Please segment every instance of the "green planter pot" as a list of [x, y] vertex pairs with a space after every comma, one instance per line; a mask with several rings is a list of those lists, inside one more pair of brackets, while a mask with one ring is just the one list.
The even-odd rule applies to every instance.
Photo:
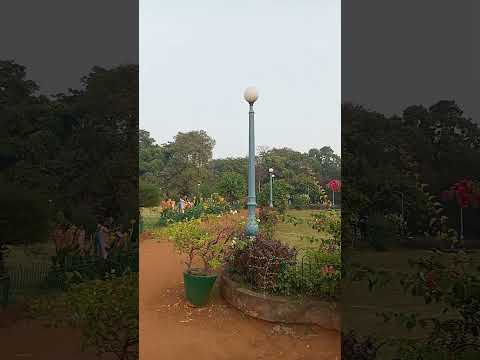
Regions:
[[203, 275], [195, 274], [184, 272], [184, 279], [185, 295], [187, 300], [193, 305], [197, 306], [201, 306], [205, 305], [208, 301], [211, 291], [214, 285], [218, 275]]

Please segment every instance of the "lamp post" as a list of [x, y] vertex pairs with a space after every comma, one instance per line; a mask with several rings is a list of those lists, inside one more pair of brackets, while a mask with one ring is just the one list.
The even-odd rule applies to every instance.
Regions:
[[273, 170], [274, 172], [273, 168], [271, 168], [269, 169], [270, 179], [270, 207], [273, 208], [273, 176], [274, 178]]
[[254, 129], [254, 114], [253, 105], [258, 98], [258, 93], [256, 87], [248, 87], [244, 93], [244, 98], [249, 104], [249, 152], [248, 175], [248, 199], [247, 203], [248, 213], [248, 218], [245, 232], [247, 236], [256, 236], [258, 232], [258, 225], [256, 219], [256, 205], [255, 182], [255, 152]]

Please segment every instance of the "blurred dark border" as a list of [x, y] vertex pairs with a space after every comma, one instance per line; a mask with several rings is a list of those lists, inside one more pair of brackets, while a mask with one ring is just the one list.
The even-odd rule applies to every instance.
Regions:
[[[43, 1], [8, 0], [0, 4], [0, 129], [0, 290], [0, 359], [10, 359], [19, 356], [31, 356], [37, 359], [96, 359], [95, 351], [106, 351], [112, 344], [114, 353], [125, 344], [126, 358], [138, 358], [138, 180], [139, 2], [130, 0], [78, 1], [47, 0]], [[107, 328], [110, 333], [100, 344], [94, 344]], [[45, 328], [57, 321], [61, 321], [61, 330]], [[97, 322], [86, 325], [89, 318], [98, 318]], [[73, 317], [74, 313], [83, 319], [81, 324]], [[128, 319], [128, 325], [120, 324], [120, 318]], [[119, 296], [106, 296], [111, 291]], [[127, 333], [128, 342], [121, 339]], [[82, 344], [88, 347], [82, 351]]]
[[343, 359], [480, 359], [478, 289], [480, 279], [478, 263], [480, 244], [480, 110], [477, 99], [479, 77], [478, 4], [472, 1], [443, 2], [433, 1], [354, 1], [344, 0], [342, 5], [342, 261], [345, 270], [342, 295]]

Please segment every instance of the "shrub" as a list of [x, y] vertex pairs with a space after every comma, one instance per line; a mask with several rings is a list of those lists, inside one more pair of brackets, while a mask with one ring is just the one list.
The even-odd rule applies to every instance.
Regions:
[[83, 344], [84, 348], [94, 348], [99, 355], [106, 353], [113, 353], [120, 360], [138, 359], [138, 274], [131, 273], [127, 275], [106, 280], [97, 280], [83, 283], [72, 287], [64, 294], [35, 300], [30, 306], [30, 310], [34, 317], [47, 320], [53, 325], [65, 324], [82, 329]]
[[304, 295], [318, 297], [323, 299], [332, 300], [337, 299], [339, 288], [339, 284], [341, 277], [341, 261], [340, 252], [329, 252], [319, 248], [305, 250], [298, 262], [283, 269], [279, 276], [277, 284], [274, 290], [279, 293], [290, 295]]
[[167, 208], [163, 210], [157, 223], [160, 227], [186, 220], [186, 221], [200, 218], [206, 215], [221, 215], [230, 212], [232, 208], [219, 194], [213, 194], [202, 203], [199, 203], [187, 209], [182, 213], [175, 209]]
[[377, 359], [377, 354], [382, 344], [377, 344], [375, 340], [371, 338], [366, 338], [364, 339], [357, 337], [353, 331], [347, 333], [342, 333], [342, 343], [341, 347], [342, 351], [342, 359], [347, 360], [373, 360]]
[[231, 216], [224, 216], [220, 218], [210, 217], [180, 222], [172, 225], [167, 228], [167, 234], [170, 240], [172, 240], [175, 248], [178, 252], [187, 256], [187, 260], [185, 263], [187, 267], [187, 272], [193, 272], [193, 260], [198, 257], [203, 261], [203, 268], [202, 273], [207, 274], [215, 270], [222, 264], [225, 251], [225, 245], [239, 235], [242, 230], [241, 223], [238, 218]]
[[237, 173], [231, 172], [227, 172], [222, 175], [218, 183], [217, 188], [220, 194], [225, 197], [226, 200], [231, 203], [238, 202], [242, 199], [246, 191], [246, 182], [244, 176]]
[[276, 210], [269, 207], [262, 207], [259, 212], [260, 228], [261, 235], [266, 239], [272, 240], [275, 230], [276, 226], [279, 220], [279, 215]]
[[160, 191], [157, 186], [147, 183], [140, 181], [139, 186], [139, 207], [154, 207], [159, 205], [160, 201]]
[[329, 234], [338, 244], [340, 243], [342, 227], [341, 220], [341, 215], [339, 211], [333, 210], [325, 210], [318, 213], [312, 214], [312, 228], [319, 232], [323, 232]]
[[[280, 213], [284, 213], [288, 207], [288, 200], [290, 192], [290, 186], [285, 180], [281, 179], [273, 181], [273, 205]], [[269, 206], [270, 198], [270, 184], [265, 184], [262, 188], [262, 190], [258, 193], [257, 200], [260, 206]]]
[[396, 322], [408, 329], [421, 328], [420, 337], [392, 338], [389, 342], [396, 348], [396, 352], [400, 359], [410, 359], [414, 360], [429, 359], [477, 359], [480, 346], [480, 302], [478, 301], [480, 293], [480, 273], [474, 257], [461, 251], [453, 253], [436, 250], [429, 256], [425, 256], [419, 259], [409, 261], [412, 272], [396, 273], [389, 271], [379, 271], [364, 267], [357, 270], [352, 279], [357, 280], [367, 279], [369, 283], [369, 288], [372, 292], [379, 286], [388, 284], [393, 281], [398, 281], [403, 289], [406, 296], [411, 296], [423, 299], [424, 303], [433, 307], [432, 312], [428, 309], [425, 313], [389, 312], [380, 313], [385, 322]]
[[400, 230], [398, 225], [394, 218], [390, 216], [379, 213], [375, 213], [369, 218], [367, 226], [367, 239], [369, 243], [374, 249], [378, 251], [382, 251], [386, 250], [388, 244], [392, 243], [399, 236]]
[[307, 208], [310, 203], [310, 196], [307, 194], [297, 194], [292, 197], [292, 206], [296, 209], [303, 209]]
[[282, 243], [276, 240], [265, 239], [258, 236], [252, 239], [246, 238], [241, 241], [231, 255], [228, 266], [229, 270], [233, 276], [237, 277], [246, 282], [254, 289], [271, 290], [277, 286], [278, 277], [285, 267], [295, 264], [297, 251]]

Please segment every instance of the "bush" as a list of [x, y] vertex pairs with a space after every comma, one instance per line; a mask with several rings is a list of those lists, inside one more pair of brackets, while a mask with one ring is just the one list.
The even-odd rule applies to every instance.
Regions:
[[275, 232], [276, 225], [278, 224], [279, 219], [279, 215], [276, 210], [269, 207], [262, 207], [259, 212], [260, 228], [261, 236], [268, 240], [272, 239]]
[[[291, 189], [289, 185], [285, 180], [281, 179], [282, 180], [275, 180], [273, 183], [273, 205], [280, 213], [284, 213], [288, 207], [288, 200]], [[269, 206], [270, 198], [270, 184], [265, 184], [262, 188], [262, 190], [258, 193], [257, 200], [260, 206], [266, 207]]]
[[312, 214], [312, 228], [320, 232], [328, 233], [339, 246], [341, 238], [342, 226], [341, 222], [342, 218], [340, 212], [335, 210], [325, 210], [318, 213]]
[[287, 266], [295, 264], [297, 251], [278, 241], [265, 239], [258, 236], [252, 239], [247, 238], [241, 240], [231, 255], [228, 265], [229, 270], [232, 275], [249, 284], [253, 289], [270, 290], [277, 286], [278, 276]]
[[318, 248], [316, 249], [309, 249], [302, 255], [302, 259], [295, 264], [288, 266], [280, 273], [275, 291], [282, 294], [293, 295], [304, 295], [316, 297], [328, 300], [333, 300], [337, 299], [341, 276], [340, 253], [332, 253], [324, 251], [323, 249]]
[[386, 250], [387, 246], [393, 242], [398, 238], [400, 231], [399, 225], [394, 217], [379, 213], [375, 213], [369, 218], [367, 226], [367, 239], [369, 243], [374, 249], [378, 251], [382, 251]]
[[246, 191], [246, 182], [244, 176], [237, 173], [231, 172], [227, 172], [222, 175], [218, 183], [217, 188], [220, 194], [225, 197], [226, 200], [231, 203], [238, 202], [243, 198]]
[[187, 209], [182, 213], [176, 210], [168, 208], [162, 211], [162, 213], [157, 223], [158, 226], [165, 226], [182, 221], [187, 221], [200, 218], [206, 215], [221, 215], [230, 212], [232, 208], [219, 194], [213, 194], [202, 203], [197, 204], [192, 207]]
[[377, 354], [382, 344], [378, 344], [374, 339], [370, 338], [363, 338], [357, 337], [353, 330], [348, 333], [342, 333], [342, 359], [347, 360], [373, 360], [377, 359]]
[[192, 272], [193, 261], [197, 257], [201, 258], [204, 266], [202, 272], [204, 274], [208, 274], [217, 269], [222, 264], [225, 251], [225, 246], [242, 232], [241, 223], [238, 218], [231, 216], [224, 216], [220, 218], [214, 217], [210, 217], [179, 222], [168, 227], [167, 232], [169, 239], [173, 241], [175, 249], [180, 253], [185, 255], [189, 258], [186, 263], [187, 268], [187, 272]]
[[157, 186], [140, 181], [139, 186], [139, 207], [154, 207], [159, 205], [160, 201], [160, 191]]
[[303, 209], [307, 208], [310, 203], [310, 198], [308, 194], [297, 194], [292, 197], [292, 206], [296, 209]]
[[133, 273], [120, 277], [104, 280], [97, 280], [80, 284], [72, 287], [65, 293], [59, 296], [45, 298], [34, 301], [30, 306], [30, 310], [35, 317], [47, 320], [53, 325], [65, 324], [82, 329], [83, 344], [84, 348], [94, 348], [99, 356], [104, 353], [114, 353], [119, 360], [138, 359], [138, 274]]

